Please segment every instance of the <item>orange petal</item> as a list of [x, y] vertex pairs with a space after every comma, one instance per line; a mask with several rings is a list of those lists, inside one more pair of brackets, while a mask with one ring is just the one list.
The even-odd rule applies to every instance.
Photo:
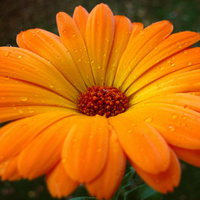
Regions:
[[137, 163], [138, 166], [144, 170], [154, 174], [166, 170], [169, 164], [170, 158], [169, 150], [168, 146], [164, 140], [156, 130], [150, 125], [144, 122], [137, 119], [139, 117], [133, 112], [128, 112], [127, 112], [109, 119], [109, 121], [113, 128], [116, 132], [118, 134], [119, 140], [124, 150], [128, 156], [131, 161]]
[[63, 147], [62, 156], [64, 165], [68, 173], [72, 179], [81, 183], [87, 183], [91, 181], [98, 176], [104, 167], [106, 162], [107, 157], [108, 145], [108, 126], [105, 118], [98, 115], [94, 117], [81, 116], [80, 119], [75, 122], [64, 143]]
[[81, 6], [77, 6], [79, 7], [76, 7], [73, 14], [73, 18], [77, 25], [80, 31], [83, 38], [85, 38], [86, 26], [87, 20], [89, 15], [86, 9]]
[[0, 47], [0, 61], [1, 65], [0, 70], [0, 74], [6, 78], [11, 78], [25, 81], [43, 87], [56, 93], [68, 99], [70, 99], [76, 102], [77, 100], [78, 92], [63, 76], [57, 69], [46, 60], [39, 56], [27, 50], [19, 48], [11, 47]]
[[199, 105], [200, 100], [200, 96], [194, 95], [190, 93], [171, 93], [169, 94], [157, 96], [151, 98], [146, 100], [145, 103], [159, 103], [170, 104], [180, 106], [189, 109], [199, 112], [200, 112], [200, 103]]
[[182, 72], [178, 72], [178, 71], [174, 73], [159, 79], [148, 85], [133, 95], [132, 96], [132, 104], [134, 100], [134, 102], [137, 103], [159, 95], [163, 95], [171, 93], [195, 92], [200, 92], [199, 82], [200, 74], [200, 64], [196, 65], [195, 65], [193, 69], [189, 69]]
[[[165, 81], [161, 79], [165, 76], [168, 76], [173, 73], [173, 74], [177, 73], [176, 74], [180, 73], [184, 71], [189, 71], [199, 67], [200, 61], [200, 48], [190, 48], [192, 49], [187, 49], [176, 54], [160, 62], [154, 66], [150, 69], [149, 69], [152, 65], [146, 66], [146, 70], [144, 74], [136, 80], [135, 81], [127, 91], [126, 94], [129, 96], [142, 88], [150, 83], [151, 83], [160, 79], [164, 82]], [[139, 76], [136, 74], [139, 74], [142, 67], [140, 65], [140, 69], [138, 68], [135, 72], [137, 78]], [[162, 42], [165, 43], [167, 42]], [[132, 82], [134, 81], [133, 79]]]
[[76, 188], [78, 185], [78, 183], [72, 180], [66, 172], [62, 163], [63, 162], [59, 162], [52, 171], [48, 173], [46, 178], [47, 186], [49, 191], [53, 197], [61, 198], [61, 197], [70, 195]]
[[13, 106], [9, 107], [5, 106], [7, 107], [0, 107], [0, 114], [1, 112], [0, 119], [0, 123], [5, 122], [11, 121], [14, 120], [19, 119], [36, 115], [43, 113], [56, 112], [67, 112], [70, 110], [65, 108], [60, 107], [46, 106]]
[[179, 162], [175, 154], [171, 151], [170, 158], [170, 163], [168, 168], [166, 171], [156, 174], [151, 174], [143, 170], [135, 164], [133, 162], [132, 164], [134, 168], [139, 175], [146, 183], [159, 192], [163, 193], [167, 193], [168, 191], [172, 192], [174, 187], [178, 186], [178, 185], [180, 181], [180, 177], [181, 171]]
[[114, 17], [115, 21], [115, 30], [114, 35], [113, 44], [110, 56], [109, 61], [106, 72], [105, 85], [110, 86], [112, 86], [117, 68], [118, 67], [118, 63], [120, 59], [123, 52], [127, 45], [131, 32], [132, 25], [129, 19], [123, 16], [116, 16]]
[[[114, 86], [118, 88], [122, 86], [123, 82], [124, 82], [131, 72], [144, 57], [154, 48], [168, 36], [171, 32], [173, 27], [171, 23], [167, 21], [163, 21], [152, 24], [143, 30], [132, 40], [130, 40], [124, 53], [121, 58], [116, 75], [114, 83]], [[122, 89], [123, 92], [127, 87], [127, 84]]]
[[116, 191], [119, 186], [119, 185], [124, 174], [124, 172], [126, 164], [126, 158], [122, 149], [118, 141], [116, 133], [112, 130], [109, 142], [108, 156], [107, 161], [103, 170], [99, 176], [93, 181], [86, 184], [86, 186], [92, 196], [96, 196], [99, 199], [110, 199]]
[[1, 164], [0, 165], [0, 172], [1, 180], [3, 181], [7, 180], [12, 181], [20, 179], [21, 177], [20, 172], [19, 174], [17, 163], [18, 165], [18, 156], [16, 156], [12, 158], [5, 162]]
[[99, 4], [92, 10], [89, 16], [86, 27], [86, 41], [88, 52], [95, 81], [96, 85], [104, 85], [105, 79], [106, 68], [108, 63], [111, 50], [113, 42], [114, 34], [114, 17], [112, 12], [108, 6], [104, 4]]
[[182, 148], [175, 146], [171, 146], [171, 147], [175, 153], [178, 157], [180, 159], [190, 164], [195, 166], [200, 167], [200, 149], [191, 149], [193, 150], [189, 149]]
[[49, 62], [56, 67], [56, 69], [61, 72], [60, 73], [64, 75], [65, 78], [74, 86], [78, 88], [82, 92], [86, 90], [86, 88], [84, 82], [78, 69], [77, 68], [75, 63], [67, 49], [64, 46], [58, 39], [50, 35], [48, 32], [41, 29], [31, 29], [24, 32], [22, 32], [17, 36], [17, 40], [21, 40], [20, 44], [24, 43], [29, 50], [39, 55], [44, 58]]
[[95, 84], [94, 83], [92, 72], [86, 47], [84, 40], [78, 27], [74, 21], [70, 16], [63, 12], [59, 12], [57, 15], [57, 23], [58, 29], [62, 42], [66, 48], [67, 48], [75, 62], [78, 69], [84, 81], [87, 86], [91, 86]]
[[35, 138], [40, 135], [42, 131], [46, 129], [49, 126], [59, 120], [67, 116], [69, 116], [73, 114], [68, 111], [67, 110], [63, 112], [48, 112], [31, 117], [12, 122], [4, 126], [0, 129], [0, 150], [1, 154], [0, 158], [0, 162], [5, 161], [11, 158], [16, 155], [22, 150]]
[[57, 106], [76, 109], [76, 107], [77, 107], [75, 103], [64, 98], [50, 91], [36, 85], [22, 81], [13, 79], [11, 78], [5, 78], [0, 76], [0, 88], [1, 94], [0, 103], [0, 107], [13, 106], [13, 107], [20, 106]]
[[165, 139], [169, 143], [173, 145], [185, 148], [192, 149], [200, 149], [200, 136], [199, 132], [200, 128], [200, 113], [194, 111], [187, 108], [188, 107], [183, 107], [171, 104], [163, 103], [155, 103], [145, 103], [134, 108], [134, 111], [140, 119], [140, 120], [145, 121], [155, 127]]
[[30, 142], [21, 152], [19, 158], [19, 162], [18, 166], [20, 174], [25, 178], [33, 179], [42, 175], [48, 172], [61, 158], [61, 154], [63, 142], [72, 126], [75, 117], [68, 117], [61, 119], [50, 125], [44, 130], [42, 130], [38, 136], [31, 141]]
[[[150, 82], [146, 80], [149, 80], [153, 75], [154, 77], [159, 74], [158, 78], [159, 78], [164, 75], [162, 74], [167, 74], [170, 72], [178, 70], [179, 68], [183, 68], [186, 67], [189, 63], [191, 64], [189, 65], [197, 63], [197, 60], [199, 60], [199, 55], [197, 58], [197, 52], [196, 54], [197, 49], [194, 49], [192, 54], [191, 50], [187, 51], [187, 50], [183, 51], [177, 55], [172, 55], [188, 47], [197, 42], [200, 38], [200, 34], [193, 32], [185, 31], [187, 32], [182, 32], [174, 34], [171, 35], [149, 52], [133, 70], [130, 75], [126, 80], [124, 84], [128, 86], [123, 86], [126, 87], [132, 85], [129, 89], [130, 90], [134, 90], [136, 86], [131, 84], [144, 73], [144, 77], [139, 78], [140, 83], [140, 79], [142, 79], [143, 83], [147, 84]], [[152, 70], [148, 71], [153, 67], [151, 66], [154, 66]], [[190, 55], [194, 55], [191, 58]], [[193, 62], [194, 59], [194, 63]]]

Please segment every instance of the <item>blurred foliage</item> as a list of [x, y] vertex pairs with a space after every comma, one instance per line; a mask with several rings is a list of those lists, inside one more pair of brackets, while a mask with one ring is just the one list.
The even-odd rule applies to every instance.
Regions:
[[[154, 22], [159, 21], [164, 19], [169, 20], [174, 24], [174, 32], [188, 30], [200, 32], [200, 0], [170, 0], [166, 1], [160, 0], [109, 0], [105, 1], [93, 0], [92, 1], [86, 0], [0, 0], [0, 47], [9, 44], [16, 46], [15, 38], [20, 31], [37, 27], [42, 28], [57, 33], [57, 30], [55, 16], [57, 12], [62, 11], [66, 12], [72, 16], [75, 6], [82, 5], [89, 11], [97, 4], [103, 2], [109, 5], [115, 15], [125, 15], [133, 21], [137, 21], [141, 22], [146, 26]], [[32, 181], [22, 180], [14, 182], [0, 182], [0, 200], [28, 200], [32, 199], [43, 200], [49, 200], [53, 199], [49, 194], [46, 188], [45, 181], [45, 177], [40, 178]], [[200, 169], [196, 168], [182, 162], [182, 179], [179, 187], [172, 193], [162, 196], [161, 200], [200, 200], [200, 192], [199, 188], [200, 184]], [[122, 186], [115, 199], [123, 199], [122, 194], [127, 191], [127, 187], [135, 187], [138, 180], [141, 185], [141, 180], [137, 178], [136, 183], [133, 171], [129, 171], [127, 175], [124, 178], [126, 183], [122, 182]], [[83, 187], [79, 187], [75, 193], [71, 196], [66, 198], [61, 198], [64, 200], [71, 199], [72, 197], [87, 196], [87, 192]], [[137, 191], [132, 188], [128, 188], [134, 192], [127, 195], [127, 200], [132, 200], [134, 195], [137, 200]], [[139, 187], [139, 189], [144, 191], [149, 190], [152, 195], [158, 195], [155, 193], [145, 185]], [[130, 182], [133, 185], [125, 185]], [[156, 200], [157, 196], [153, 199]]]

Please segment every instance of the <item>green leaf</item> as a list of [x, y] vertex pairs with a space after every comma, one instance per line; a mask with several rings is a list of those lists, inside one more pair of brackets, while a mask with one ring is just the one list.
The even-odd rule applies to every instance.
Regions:
[[77, 197], [75, 198], [70, 199], [72, 200], [96, 200], [96, 198], [92, 197]]
[[157, 192], [151, 188], [146, 184], [142, 184], [144, 185], [141, 185], [135, 188], [128, 192], [127, 193], [125, 196], [125, 200], [132, 200], [130, 199], [139, 200], [160, 200], [161, 198], [161, 194]]

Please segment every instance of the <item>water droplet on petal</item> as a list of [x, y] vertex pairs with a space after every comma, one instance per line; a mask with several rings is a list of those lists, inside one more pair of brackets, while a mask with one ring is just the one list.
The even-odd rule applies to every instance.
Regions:
[[28, 98], [26, 97], [20, 97], [20, 100], [24, 102], [28, 100]]
[[191, 62], [187, 62], [187, 66], [191, 66], [193, 64]]
[[54, 87], [53, 84], [49, 83], [49, 87], [52, 88]]
[[72, 37], [76, 37], [76, 34], [72, 34]]
[[4, 53], [5, 54], [3, 55], [7, 57], [9, 54], [9, 52], [7, 51]]
[[175, 114], [173, 114], [172, 117], [172, 119], [177, 119], [178, 116]]
[[23, 57], [20, 55], [18, 55], [18, 58], [21, 59]]
[[152, 117], [149, 117], [145, 119], [145, 122], [149, 123], [152, 122], [153, 118], [152, 120]]
[[19, 115], [20, 114], [23, 114], [23, 111], [22, 110], [18, 110]]
[[169, 130], [170, 132], [174, 132], [175, 131], [175, 127], [173, 126], [169, 126]]
[[183, 53], [186, 54], [189, 52], [186, 50], [185, 49]]

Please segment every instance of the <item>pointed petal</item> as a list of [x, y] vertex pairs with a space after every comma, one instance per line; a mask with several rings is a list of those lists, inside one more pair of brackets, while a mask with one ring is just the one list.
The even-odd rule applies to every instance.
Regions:
[[148, 99], [152, 97], [155, 97], [159, 95], [165, 95], [170, 93], [174, 93], [195, 92], [199, 92], [200, 90], [199, 84], [200, 84], [199, 79], [200, 81], [200, 64], [197, 65], [190, 67], [194, 69], [183, 69], [186, 70], [182, 72], [178, 72], [178, 71], [174, 73], [164, 77], [148, 85], [139, 91], [134, 95], [132, 95], [132, 98], [134, 98], [134, 102], [137, 103]]
[[76, 188], [78, 185], [78, 183], [72, 180], [66, 172], [62, 163], [63, 162], [59, 162], [52, 171], [48, 173], [46, 178], [47, 186], [49, 191], [53, 197], [61, 198], [61, 197], [70, 195]]
[[10, 78], [5, 78], [0, 76], [0, 89], [1, 93], [0, 104], [1, 107], [10, 106], [14, 106], [12, 107], [19, 106], [57, 106], [71, 108], [75, 109], [76, 108], [76, 104], [50, 91], [36, 85], [28, 83], [23, 81], [17, 80]]
[[117, 68], [118, 66], [118, 64], [122, 54], [124, 51], [127, 45], [131, 32], [132, 25], [129, 19], [123, 16], [116, 16], [114, 17], [115, 21], [115, 30], [114, 35], [113, 44], [110, 56], [109, 61], [106, 72], [105, 85], [110, 86], [112, 86]]
[[0, 165], [0, 172], [1, 180], [3, 181], [7, 180], [12, 181], [17, 180], [22, 178], [18, 170], [18, 156], [16, 156], [12, 158], [5, 162], [1, 164]]
[[77, 25], [83, 38], [85, 39], [86, 26], [87, 20], [89, 15], [86, 9], [81, 6], [77, 6], [79, 7], [76, 7], [73, 14], [73, 18]]
[[62, 42], [66, 48], [67, 48], [75, 62], [78, 69], [84, 81], [87, 86], [91, 86], [94, 85], [94, 82], [91, 68], [87, 51], [85, 43], [80, 31], [78, 27], [74, 21], [70, 16], [63, 12], [59, 12], [57, 15], [57, 23], [58, 29]]
[[[155, 47], [151, 52], [149, 52], [133, 70], [129, 76], [126, 80], [123, 87], [126, 88], [132, 85], [129, 89], [130, 90], [134, 90], [135, 88], [135, 84], [131, 84], [138, 79], [141, 75], [141, 78], [139, 78], [140, 83], [141, 83], [140, 79], [142, 79], [143, 83], [148, 84], [149, 82], [147, 80], [156, 75], [159, 74], [158, 78], [170, 72], [178, 70], [179, 68], [183, 68], [185, 67], [190, 63], [194, 65], [197, 61], [198, 60], [196, 51], [198, 51], [198, 49], [191, 50], [187, 51], [187, 50], [184, 51], [182, 50], [190, 46], [200, 40], [200, 34], [193, 32], [186, 31], [184, 32], [177, 33], [171, 35], [162, 42]], [[173, 55], [178, 52], [180, 52], [179, 54]], [[153, 69], [150, 68], [154, 65]], [[143, 78], [142, 74], [145, 73]], [[150, 69], [152, 70], [150, 72], [149, 69]], [[193, 62], [194, 59], [194, 64]]]
[[89, 16], [86, 27], [86, 41], [88, 52], [95, 81], [96, 85], [104, 85], [105, 79], [105, 74], [107, 66], [109, 59], [110, 53], [112, 46], [114, 35], [114, 17], [111, 10], [110, 9], [107, 5], [103, 4], [99, 4], [92, 10]]
[[172, 192], [174, 187], [178, 186], [178, 185], [180, 181], [180, 177], [181, 171], [179, 162], [175, 154], [171, 151], [170, 158], [170, 163], [168, 168], [166, 171], [156, 174], [151, 174], [147, 172], [146, 172], [136, 165], [137, 164], [132, 163], [133, 166], [136, 171], [146, 183], [159, 192], [163, 193], [167, 193], [168, 191]]
[[[200, 48], [190, 48], [192, 49], [187, 49], [176, 54], [162, 61], [155, 65], [150, 69], [151, 65], [147, 66], [146, 64], [146, 70], [144, 74], [136, 80], [135, 81], [127, 91], [126, 94], [129, 96], [133, 94], [150, 83], [155, 84], [154, 81], [158, 84], [162, 81], [164, 82], [163, 77], [165, 80], [165, 77], [171, 74], [180, 73], [184, 71], [188, 71], [196, 68], [199, 68], [200, 60]], [[138, 77], [137, 73], [140, 73], [140, 69], [142, 69], [141, 65], [139, 70], [139, 68], [135, 71], [136, 77]], [[162, 43], [167, 43], [165, 42], [164, 42]], [[133, 79], [132, 82], [134, 81]]]
[[60, 107], [46, 106], [13, 106], [9, 107], [5, 106], [7, 107], [0, 107], [0, 111], [1, 115], [0, 116], [0, 123], [11, 121], [18, 119], [22, 119], [23, 118], [32, 116], [44, 113], [55, 112], [62, 112], [69, 111], [69, 109], [64, 108]]
[[27, 50], [19, 48], [11, 47], [0, 47], [0, 61], [1, 65], [0, 70], [0, 74], [6, 78], [11, 78], [28, 82], [43, 87], [56, 93], [62, 96], [75, 102], [77, 101], [78, 91], [59, 73], [60, 72], [46, 60], [35, 54]]
[[145, 103], [142, 105], [134, 108], [134, 112], [137, 113], [137, 116], [140, 116], [140, 119], [149, 123], [156, 128], [169, 144], [185, 148], [192, 149], [196, 149], [200, 148], [200, 136], [199, 132], [200, 126], [200, 113], [194, 111], [187, 108], [188, 107], [183, 107], [171, 104], [163, 103], [155, 103]]
[[49, 112], [31, 117], [12, 122], [4, 126], [0, 129], [0, 151], [1, 153], [0, 158], [0, 162], [5, 161], [11, 158], [16, 155], [21, 151], [35, 138], [40, 135], [42, 131], [52, 124], [61, 119], [64, 117], [72, 115], [73, 114], [69, 112], [66, 111], [62, 112]]
[[190, 164], [195, 166], [200, 167], [200, 149], [191, 149], [193, 150], [189, 149], [182, 148], [175, 146], [171, 146], [171, 147], [179, 159], [180, 159]]
[[108, 147], [108, 127], [107, 123], [106, 118], [98, 115], [94, 117], [89, 117], [85, 116], [81, 117], [75, 122], [65, 141], [63, 146], [62, 157], [64, 165], [68, 173], [72, 179], [81, 183], [87, 183], [91, 181], [98, 176], [104, 167], [106, 162]]
[[29, 50], [39, 55], [44, 58], [54, 66], [65, 77], [73, 86], [78, 88], [82, 92], [86, 90], [86, 88], [84, 82], [78, 69], [77, 68], [75, 63], [67, 49], [64, 46], [58, 39], [50, 35], [48, 32], [41, 29], [31, 29], [26, 31], [19, 34], [18, 33], [17, 40], [21, 40], [20, 44], [23, 42]]
[[92, 196], [96, 196], [99, 199], [110, 199], [116, 191], [119, 186], [119, 185], [124, 174], [124, 172], [126, 164], [126, 158], [121, 146], [120, 145], [118, 141], [117, 136], [114, 130], [110, 130], [111, 134], [109, 142], [108, 156], [107, 161], [103, 170], [99, 176], [93, 181], [86, 184], [86, 186]]
[[[123, 82], [124, 82], [131, 72], [144, 57], [154, 48], [168, 36], [171, 32], [173, 27], [171, 23], [167, 21], [163, 21], [152, 24], [143, 30], [132, 40], [130, 40], [124, 53], [121, 58], [116, 75], [114, 83], [114, 86], [118, 88], [122, 86]], [[122, 91], [123, 91], [127, 88], [122, 87]]]
[[41, 131], [40, 135], [39, 135], [30, 142], [27, 147], [24, 148], [21, 152], [19, 158], [18, 168], [21, 175], [25, 178], [33, 179], [47, 173], [52, 167], [56, 165], [56, 164], [61, 158], [61, 154], [63, 142], [72, 126], [73, 123], [76, 118], [71, 116], [59, 120], [52, 124], [48, 126], [45, 130]]
[[138, 166], [144, 170], [154, 174], [166, 170], [169, 164], [170, 158], [169, 150], [168, 146], [164, 140], [156, 130], [152, 126], [148, 124], [143, 121], [138, 120], [134, 112], [128, 112], [127, 112], [109, 119], [110, 124], [116, 132], [119, 138], [119, 140], [124, 150], [128, 156], [131, 161], [135, 162]]

